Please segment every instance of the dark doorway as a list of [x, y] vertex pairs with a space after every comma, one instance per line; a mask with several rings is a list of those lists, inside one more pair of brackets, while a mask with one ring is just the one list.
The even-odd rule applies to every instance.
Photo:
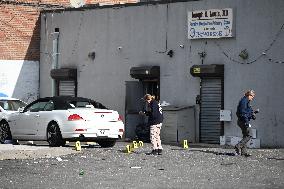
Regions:
[[200, 92], [201, 96], [200, 109], [200, 142], [205, 143], [213, 143], [217, 144], [220, 140], [220, 136], [223, 135], [223, 122], [220, 121], [220, 110], [223, 109], [223, 79], [221, 78], [207, 78], [205, 77], [201, 79], [201, 87]]
[[139, 80], [135, 81], [126, 81], [126, 98], [125, 103], [126, 101], [125, 108], [125, 137], [132, 139], [136, 138], [146, 141], [149, 139], [149, 132], [147, 129], [147, 117], [139, 115], [139, 111], [143, 110], [143, 106], [145, 106], [145, 101], [144, 103], [143, 97], [145, 94], [149, 94], [154, 95], [158, 101], [160, 97], [160, 88], [159, 84], [160, 78], [160, 71], [158, 66], [146, 66], [144, 67], [135, 67], [131, 68], [130, 73], [131, 77]]
[[201, 81], [200, 86], [200, 98], [197, 98], [197, 104], [200, 104], [199, 125], [199, 134], [200, 142], [205, 143], [211, 143], [216, 144], [220, 142], [220, 136], [222, 136], [224, 132], [224, 123], [220, 121], [220, 112], [224, 107], [224, 64], [211, 64], [209, 65], [193, 65], [190, 70], [191, 75], [195, 77], [200, 77]]

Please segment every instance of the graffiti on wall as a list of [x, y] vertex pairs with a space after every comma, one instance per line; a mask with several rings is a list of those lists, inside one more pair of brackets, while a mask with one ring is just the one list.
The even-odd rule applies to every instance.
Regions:
[[228, 8], [224, 9], [218, 9], [200, 10], [196, 11], [188, 12], [188, 37], [189, 39], [210, 38], [215, 38], [232, 37], [233, 15], [232, 9]]

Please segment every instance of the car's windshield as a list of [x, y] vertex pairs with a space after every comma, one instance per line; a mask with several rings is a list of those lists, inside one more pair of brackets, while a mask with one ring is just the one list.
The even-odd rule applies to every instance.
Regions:
[[0, 105], [4, 110], [9, 111], [16, 111], [21, 107], [25, 107], [26, 105], [25, 103], [19, 100], [0, 100]]

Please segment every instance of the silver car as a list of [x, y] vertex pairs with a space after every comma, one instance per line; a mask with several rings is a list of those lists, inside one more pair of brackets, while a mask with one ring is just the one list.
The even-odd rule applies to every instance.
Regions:
[[5, 141], [9, 141], [13, 139], [12, 138], [8, 123], [9, 116], [13, 113], [17, 112], [19, 108], [25, 107], [27, 104], [19, 99], [6, 97], [0, 97], [0, 143], [5, 143]]
[[22, 110], [9, 116], [9, 125], [11, 133], [13, 139], [20, 140], [29, 140], [33, 141], [40, 140], [46, 140], [50, 146], [60, 146], [64, 145], [66, 141], [85, 141], [96, 142], [103, 147], [110, 147], [114, 146], [117, 140], [123, 136], [124, 130], [124, 124], [120, 116], [117, 111], [107, 109], [106, 107], [99, 103], [90, 99], [79, 97], [60, 96], [56, 97], [49, 97], [41, 98], [29, 104]]

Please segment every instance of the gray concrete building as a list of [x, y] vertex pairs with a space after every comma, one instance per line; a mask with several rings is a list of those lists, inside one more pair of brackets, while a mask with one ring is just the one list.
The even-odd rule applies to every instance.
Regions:
[[[235, 113], [238, 102], [248, 88], [255, 90], [256, 96], [252, 104], [253, 108], [259, 108], [260, 112], [252, 123], [262, 147], [284, 147], [284, 100], [282, 96], [284, 92], [283, 84], [284, 78], [284, 0], [279, 0], [199, 0], [195, 1], [164, 1], [142, 2], [137, 4], [108, 6], [88, 6], [75, 9], [68, 9], [42, 12], [41, 17], [40, 97], [55, 95], [70, 95], [88, 97], [98, 101], [110, 108], [117, 110], [124, 117], [126, 125], [126, 137], [135, 138], [135, 128], [144, 120], [137, 113], [141, 103], [141, 97], [146, 93], [153, 93], [162, 103], [172, 105], [165, 107], [165, 111], [178, 111], [186, 108], [195, 109], [188, 114], [176, 113], [180, 115], [190, 116], [182, 123], [175, 123], [184, 127], [190, 127], [195, 135], [188, 138], [190, 142], [219, 143], [220, 136], [241, 136], [241, 132], [236, 123], [237, 119]], [[167, 116], [165, 122], [171, 125], [171, 116]]]

